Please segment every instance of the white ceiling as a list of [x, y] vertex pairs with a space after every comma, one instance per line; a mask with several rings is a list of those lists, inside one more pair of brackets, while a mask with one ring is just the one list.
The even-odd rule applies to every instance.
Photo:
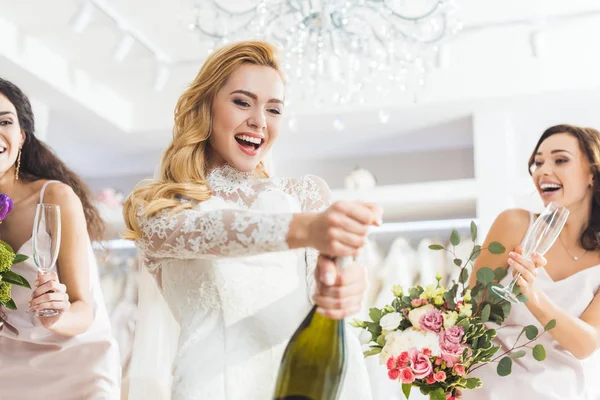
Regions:
[[[473, 142], [469, 116], [482, 107], [514, 105], [515, 99], [532, 99], [543, 104], [549, 96], [561, 104], [560, 99], [597, 98], [596, 92], [600, 85], [600, 2], [596, 0], [508, 0], [500, 2], [489, 0], [457, 0], [465, 30], [444, 48], [445, 59], [442, 68], [433, 71], [423, 92], [418, 95], [395, 93], [385, 99], [373, 100], [364, 105], [335, 110], [298, 108], [294, 112], [298, 127], [285, 133], [278, 145], [279, 158], [289, 162], [300, 157], [337, 157], [442, 148], [468, 147]], [[0, 0], [0, 76], [10, 79], [50, 109], [47, 142], [79, 172], [88, 177], [152, 173], [161, 150], [170, 138], [173, 106], [184, 87], [194, 77], [207, 53], [206, 45], [184, 27], [192, 5], [191, 0], [95, 0], [108, 6], [128, 25], [141, 34], [173, 64], [165, 89], [157, 93], [153, 88], [157, 65], [156, 58], [137, 45], [122, 63], [114, 62], [112, 55], [122, 33], [112, 20], [95, 13], [89, 26], [77, 35], [70, 24], [81, 6], [79, 0]], [[533, 53], [534, 31], [542, 31], [537, 57]], [[337, 116], [343, 121], [346, 129], [337, 132], [331, 124]], [[381, 109], [391, 115], [388, 124], [382, 124], [377, 117]]]

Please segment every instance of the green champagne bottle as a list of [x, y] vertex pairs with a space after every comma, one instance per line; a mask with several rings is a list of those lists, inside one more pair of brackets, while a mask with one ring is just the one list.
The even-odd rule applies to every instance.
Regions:
[[[344, 320], [332, 320], [316, 312], [316, 306], [314, 306], [292, 337], [284, 352], [278, 375], [274, 398], [276, 400], [337, 400], [346, 369], [346, 352], [345, 327]], [[339, 268], [343, 268], [350, 259], [343, 258], [337, 262]]]

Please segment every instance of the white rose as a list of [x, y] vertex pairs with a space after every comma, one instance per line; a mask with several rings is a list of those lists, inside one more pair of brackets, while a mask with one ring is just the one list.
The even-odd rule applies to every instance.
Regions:
[[433, 310], [434, 310], [434, 306], [430, 304], [427, 304], [427, 305], [411, 310], [408, 315], [408, 318], [413, 326], [414, 327], [420, 329], [421, 329], [420, 320], [422, 316]]
[[396, 331], [389, 334], [386, 338], [386, 343], [380, 354], [380, 363], [385, 364], [390, 357], [398, 357], [402, 352], [414, 349], [420, 351], [425, 348], [431, 349], [432, 355], [437, 356], [441, 355], [441, 350], [439, 346], [439, 342], [438, 335], [429, 331], [422, 331], [412, 328], [402, 331]]
[[369, 331], [362, 329], [359, 335], [359, 340], [361, 344], [367, 344], [371, 341], [372, 335]]
[[401, 321], [403, 319], [401, 314], [397, 312], [393, 312], [385, 315], [381, 318], [379, 323], [383, 330], [390, 331], [395, 330], [399, 326]]

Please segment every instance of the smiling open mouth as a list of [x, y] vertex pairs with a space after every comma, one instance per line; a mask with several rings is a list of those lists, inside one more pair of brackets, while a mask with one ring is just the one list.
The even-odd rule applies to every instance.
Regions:
[[540, 185], [540, 188], [543, 193], [548, 193], [555, 192], [561, 189], [562, 187], [562, 185], [558, 184], [545, 183]]
[[264, 142], [264, 139], [253, 137], [246, 135], [241, 134], [235, 136], [236, 141], [242, 146], [256, 150], [260, 148]]

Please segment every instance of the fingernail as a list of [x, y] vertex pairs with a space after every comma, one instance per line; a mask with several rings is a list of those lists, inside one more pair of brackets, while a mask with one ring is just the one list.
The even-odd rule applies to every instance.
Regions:
[[335, 274], [332, 272], [327, 272], [324, 276], [324, 283], [329, 286], [334, 284], [335, 282]]
[[510, 251], [509, 256], [513, 257], [517, 254], [515, 252], [511, 252]]
[[323, 308], [319, 307], [318, 307], [316, 311], [318, 312], [318, 313], [323, 315], [325, 311]]
[[514, 264], [514, 260], [509, 258], [508, 261], [509, 264]]

